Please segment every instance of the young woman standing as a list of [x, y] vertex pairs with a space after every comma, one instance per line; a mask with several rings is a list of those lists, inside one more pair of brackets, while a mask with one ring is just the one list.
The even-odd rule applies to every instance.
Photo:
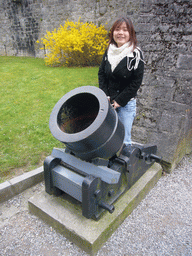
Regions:
[[98, 74], [99, 78], [99, 88], [103, 90], [114, 108], [115, 108], [118, 114], [119, 118], [124, 125], [125, 129], [125, 133], [124, 144], [127, 146], [131, 145], [131, 132], [132, 126], [136, 112], [136, 100], [137, 92], [142, 82], [144, 70], [144, 63], [142, 54], [141, 50], [137, 46], [137, 41], [135, 32], [132, 21], [128, 18], [123, 17], [115, 21], [110, 31], [109, 40], [109, 44], [107, 49], [103, 57], [99, 70]]

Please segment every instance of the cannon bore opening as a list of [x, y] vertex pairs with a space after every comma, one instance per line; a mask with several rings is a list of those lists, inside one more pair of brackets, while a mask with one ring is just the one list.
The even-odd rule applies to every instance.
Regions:
[[70, 134], [72, 134], [80, 132], [84, 130], [92, 124], [96, 118], [98, 114], [99, 110], [99, 102], [97, 98], [93, 95], [89, 93], [81, 93], [76, 95], [75, 95], [66, 101], [62, 106], [58, 114], [57, 118], [57, 122], [60, 129], [64, 132]]

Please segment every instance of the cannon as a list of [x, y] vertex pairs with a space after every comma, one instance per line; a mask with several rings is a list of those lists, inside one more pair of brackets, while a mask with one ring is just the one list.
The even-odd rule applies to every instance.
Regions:
[[155, 155], [157, 150], [157, 145], [145, 145], [134, 143], [131, 147], [127, 147], [123, 144], [124, 136], [124, 126], [120, 121], [115, 110], [109, 102], [104, 92], [99, 88], [92, 86], [82, 86], [71, 91], [64, 95], [56, 104], [51, 113], [49, 123], [50, 131], [55, 138], [66, 145], [62, 148], [54, 148], [50, 156], [45, 159], [44, 164], [45, 192], [56, 196], [65, 195], [76, 200], [81, 204], [82, 210], [82, 214], [85, 218], [98, 220], [102, 215], [106, 211], [113, 213], [115, 209], [114, 202], [134, 184], [151, 166], [155, 161], [160, 162], [161, 158]]

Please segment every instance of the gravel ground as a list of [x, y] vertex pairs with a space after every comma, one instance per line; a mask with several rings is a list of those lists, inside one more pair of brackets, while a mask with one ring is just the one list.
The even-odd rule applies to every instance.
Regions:
[[[180, 255], [187, 256], [192, 255], [192, 154], [184, 157], [173, 173], [164, 175], [141, 203], [114, 233], [111, 237], [99, 251], [96, 256], [115, 256], [119, 255], [126, 256], [133, 256], [145, 255], [149, 256], [158, 255]], [[27, 200], [35, 193], [44, 190], [44, 185], [41, 183], [0, 205], [0, 255], [7, 256], [27, 255], [34, 256], [56, 256], [73, 255], [77, 256], [84, 255], [88, 255], [41, 220], [28, 212], [28, 205]]]

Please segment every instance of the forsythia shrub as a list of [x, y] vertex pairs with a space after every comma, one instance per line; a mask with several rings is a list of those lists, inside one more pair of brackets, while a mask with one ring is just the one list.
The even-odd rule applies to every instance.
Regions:
[[65, 26], [60, 25], [58, 29], [51, 32], [47, 31], [47, 34], [41, 40], [47, 52], [45, 59], [45, 64], [53, 66], [59, 65], [68, 66], [94, 66], [100, 64], [102, 56], [107, 46], [107, 30], [102, 26], [97, 27], [95, 24], [86, 22], [87, 23], [80, 22], [80, 18], [79, 21], [75, 23], [67, 20], [64, 25]]

